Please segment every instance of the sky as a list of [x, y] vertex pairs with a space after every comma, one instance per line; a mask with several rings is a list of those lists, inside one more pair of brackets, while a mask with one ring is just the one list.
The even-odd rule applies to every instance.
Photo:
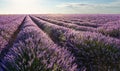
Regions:
[[120, 14], [120, 0], [0, 0], [0, 14]]

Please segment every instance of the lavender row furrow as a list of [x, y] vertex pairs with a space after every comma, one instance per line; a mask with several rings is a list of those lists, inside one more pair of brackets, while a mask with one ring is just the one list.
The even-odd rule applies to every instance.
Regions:
[[[37, 18], [33, 16], [31, 16], [32, 20], [46, 33], [51, 37], [53, 41], [62, 46], [64, 46], [68, 47], [68, 51], [69, 49], [77, 58], [78, 62], [87, 68], [87, 70], [91, 69], [91, 71], [93, 71], [94, 68], [96, 68], [96, 70], [103, 69], [99, 67], [102, 67], [107, 70], [110, 70], [106, 67], [114, 67], [110, 69], [113, 70], [115, 68], [119, 70], [120, 69], [119, 66], [120, 62], [119, 58], [120, 54], [120, 40], [114, 38], [103, 36], [102, 34], [89, 32], [75, 31], [71, 29], [56, 25], [43, 20]], [[72, 49], [74, 50], [71, 50]], [[77, 51], [74, 51], [75, 50]]]
[[97, 27], [97, 31], [107, 36], [115, 37], [116, 38], [120, 39], [120, 20], [116, 21], [115, 21], [107, 23], [98, 28]]
[[[2, 38], [1, 41], [2, 43], [0, 43], [1, 47], [0, 45], [0, 54], [2, 50], [4, 48], [5, 48], [8, 43], [8, 42], [12, 41], [12, 36], [14, 40], [14, 38], [13, 35], [18, 28], [21, 24], [24, 18], [24, 16], [23, 16], [21, 17], [20, 17], [17, 19], [4, 25], [1, 25], [0, 28], [0, 37]], [[5, 42], [3, 42], [3, 41], [4, 41]]]
[[[118, 15], [97, 15], [99, 16], [95, 15], [78, 15], [80, 16], [72, 15], [74, 16], [70, 15], [66, 15], [68, 16], [62, 15], [64, 16], [56, 15], [34, 15], [37, 17], [41, 19], [49, 22], [52, 23], [62, 26], [70, 28], [77, 30], [84, 31], [90, 31], [94, 32], [101, 33], [106, 36], [108, 36], [116, 38], [120, 38], [119, 28], [119, 24], [120, 16]], [[89, 19], [88, 20], [84, 21], [85, 19]], [[96, 28], [91, 28], [91, 27], [95, 27], [97, 28], [95, 29]], [[97, 22], [93, 22], [95, 21], [95, 18]], [[88, 27], [86, 26], [92, 26], [90, 27]], [[100, 24], [99, 22], [100, 20]], [[91, 21], [88, 21], [89, 20]], [[78, 26], [79, 25], [81, 26]]]
[[[0, 27], [0, 35], [4, 37], [8, 37], [12, 34], [13, 34], [13, 31], [15, 31], [21, 23], [24, 18], [24, 16], [22, 16], [18, 18], [13, 20], [12, 21], [7, 23], [8, 24], [2, 25]], [[8, 35], [7, 36], [7, 34], [8, 34]], [[5, 39], [6, 39], [7, 38], [5, 38]]]
[[[108, 43], [108, 44], [113, 45], [113, 44], [118, 47], [117, 48], [120, 48], [120, 46], [119, 46], [120, 44], [119, 43], [120, 41], [118, 39], [114, 39], [115, 38], [107, 37], [99, 33], [95, 33], [95, 32], [83, 32], [83, 31], [76, 31], [68, 28], [70, 28], [62, 27], [62, 26], [59, 26], [40, 19], [33, 16], [32, 16], [32, 19], [37, 23], [38, 26], [41, 27], [44, 30], [45, 29], [45, 31], [48, 31], [48, 33], [51, 33], [52, 31], [54, 31], [53, 35], [55, 33], [57, 33], [57, 28], [59, 33], [61, 31], [61, 33], [63, 33], [63, 34], [66, 33], [66, 37], [68, 33], [69, 33], [70, 36], [71, 34], [77, 34], [79, 36], [75, 38], [79, 38], [81, 35], [83, 38], [84, 36], [86, 37], [85, 35], [87, 35], [88, 34], [88, 36], [92, 37], [92, 38], [96, 38], [96, 41], [97, 39], [103, 39], [103, 38], [107, 38], [108, 40], [113, 40], [117, 42], [113, 42], [112, 43], [110, 41], [107, 41], [107, 40], [106, 41], [103, 41], [104, 43]], [[93, 36], [93, 35], [96, 35], [96, 36]], [[47, 28], [48, 30], [46, 30]], [[70, 32], [72, 32], [70, 33]], [[84, 34], [86, 34], [84, 35]], [[100, 37], [98, 38], [98, 37]], [[56, 31], [56, 32], [55, 31]], [[79, 34], [79, 35], [78, 34]], [[57, 36], [58, 37], [58, 36]], [[75, 36], [74, 37], [75, 37]], [[108, 38], [109, 38], [109, 39]]]
[[40, 17], [44, 19], [48, 19], [47, 20], [52, 22], [50, 23], [55, 22], [59, 23], [58, 22], [60, 23], [64, 23], [70, 25], [68, 24], [72, 24], [82, 27], [83, 26], [92, 28], [96, 28], [100, 26], [101, 26], [101, 25], [94, 23], [88, 22], [83, 20], [79, 21], [78, 19], [75, 19], [72, 17], [68, 19], [63, 19], [55, 17], [48, 16], [47, 18], [47, 16], [43, 17], [42, 15], [42, 17], [40, 16], [36, 16], [39, 17]]
[[111, 22], [115, 21], [120, 20], [120, 18], [119, 14], [117, 15], [118, 14], [114, 15], [116, 14], [112, 15], [113, 14], [109, 15], [110, 14], [106, 15], [102, 14], [104, 15], [101, 15], [97, 14], [99, 15], [95, 14], [96, 15], [90, 15], [82, 14], [84, 15], [80, 14], [81, 15], [76, 14], [66, 15], [60, 15], [62, 14], [58, 15], [53, 15], [49, 14], [51, 15], [47, 14], [48, 15], [34, 15], [36, 16], [40, 17], [38, 16], [49, 19], [50, 18], [64, 22], [69, 23], [76, 22], [80, 22], [78, 23], [83, 22], [88, 22], [93, 23], [99, 26], [100, 26], [109, 22]]
[[[39, 18], [45, 21], [47, 21], [54, 24], [65, 27], [77, 30], [82, 31], [89, 31], [93, 32], [102, 33], [103, 35], [112, 37], [116, 38], [120, 38], [120, 26], [119, 28], [120, 25], [119, 20], [106, 23], [106, 24], [101, 25], [93, 23], [89, 22], [85, 22], [81, 21], [83, 22], [78, 21], [78, 24], [76, 20], [75, 23], [70, 22], [72, 23], [65, 23], [61, 21], [57, 21], [59, 20], [59, 18], [48, 16], [49, 17], [45, 16], [46, 17], [42, 16], [43, 17], [36, 16]], [[93, 28], [88, 26], [91, 26], [96, 27], [98, 28]], [[71, 21], [73, 18], [72, 16]], [[80, 25], [82, 26], [77, 26]], [[99, 27], [96, 26], [98, 25]]]
[[96, 28], [84, 26], [80, 26], [72, 23], [65, 23], [60, 21], [54, 20], [48, 18], [48, 19], [37, 17], [45, 21], [47, 21], [54, 24], [65, 27], [77, 30], [82, 31], [88, 31], [95, 32], [96, 30]]

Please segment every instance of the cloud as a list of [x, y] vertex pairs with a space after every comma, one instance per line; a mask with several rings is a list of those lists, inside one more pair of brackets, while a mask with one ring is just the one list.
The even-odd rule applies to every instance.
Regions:
[[[117, 1], [105, 4], [94, 4], [90, 3], [92, 4], [86, 3], [66, 3], [56, 6], [62, 9], [70, 10], [71, 11], [74, 13], [120, 13], [120, 0], [117, 0]], [[75, 12], [73, 12], [73, 11], [74, 11]]]
[[62, 8], [69, 7], [67, 8], [72, 7], [76, 7], [74, 8], [78, 7], [76, 8], [82, 7], [93, 6], [93, 5], [88, 4], [76, 3], [66, 3], [64, 4], [59, 5], [56, 7], [61, 7]]
[[89, 4], [77, 3], [68, 3], [59, 5], [56, 7], [66, 8], [64, 7], [68, 8], [66, 7], [70, 8], [71, 7], [77, 8], [86, 7], [90, 8], [89, 7], [95, 8], [98, 7], [105, 7], [103, 8], [109, 7], [113, 7], [120, 8], [120, 2], [112, 2], [114, 3], [104, 4]]

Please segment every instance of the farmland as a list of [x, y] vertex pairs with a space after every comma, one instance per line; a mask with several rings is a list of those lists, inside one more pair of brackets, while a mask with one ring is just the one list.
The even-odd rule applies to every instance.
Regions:
[[87, 15], [77, 14], [36, 14], [30, 15], [0, 15], [0, 71], [120, 71], [120, 15], [118, 14], [95, 14], [91, 15], [85, 14]]

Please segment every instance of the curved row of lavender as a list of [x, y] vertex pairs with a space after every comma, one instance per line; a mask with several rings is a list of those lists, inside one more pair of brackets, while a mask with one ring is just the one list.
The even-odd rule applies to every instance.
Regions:
[[1, 49], [0, 58], [0, 71], [119, 71], [120, 69], [120, 19], [120, 15], [33, 15], [29, 16], [19, 15], [12, 15], [10, 16], [0, 16], [0, 45]]
[[0, 71], [77, 71], [77, 64], [76, 66], [75, 61], [73, 55], [63, 47], [61, 47], [57, 45], [36, 25], [32, 21], [29, 17], [28, 15], [22, 25], [21, 30], [18, 35], [16, 39], [16, 40], [11, 48], [7, 54], [2, 59], [0, 65], [1, 63], [1, 67]]
[[[19, 16], [15, 15], [13, 16], [0, 16], [0, 54], [1, 52], [4, 48], [5, 48], [9, 41], [10, 42], [12, 39], [11, 38], [14, 34], [15, 32], [18, 28], [22, 22], [24, 18], [24, 16]], [[1, 22], [2, 22], [2, 23], [1, 24]]]
[[84, 15], [80, 14], [82, 15], [77, 14], [73, 14], [69, 15], [71, 14], [65, 15], [61, 15], [63, 14], [57, 15], [51, 14], [43, 15], [45, 14], [41, 15], [36, 15], [34, 16], [46, 18], [51, 19], [49, 18], [56, 20], [68, 23], [72, 23], [76, 24], [77, 21], [80, 25], [82, 21], [83, 22], [91, 22], [88, 24], [94, 23], [98, 25], [102, 24], [106, 24], [107, 22], [111, 22], [115, 21], [120, 20], [120, 15], [118, 14], [114, 15], [116, 14], [112, 15], [113, 14], [108, 14], [104, 15], [106, 14], [100, 15], [102, 14], [98, 15], [100, 14], [90, 15], [86, 15], [82, 14]]
[[113, 37], [118, 38], [120, 38], [120, 32], [119, 34], [120, 30], [120, 23], [119, 25], [120, 21], [119, 23], [120, 19], [120, 15], [62, 15], [64, 16], [60, 15], [42, 15], [38, 16], [40, 15], [34, 15], [37, 17], [41, 19], [49, 22], [52, 23], [62, 26], [70, 28], [77, 30], [84, 31], [89, 31], [93, 32], [102, 33], [104, 35]]
[[[84, 31], [88, 31], [95, 32], [96, 30], [94, 27], [98, 26], [96, 25], [90, 25], [87, 27], [80, 25], [80, 26], [76, 24], [68, 23], [67, 23], [60, 21], [49, 18], [45, 18], [37, 17], [45, 21], [47, 21], [51, 23], [53, 23], [57, 25], [66, 27], [77, 30]], [[86, 24], [85, 22], [84, 26]], [[87, 23], [87, 25], [88, 25], [88, 24]]]
[[59, 26], [57, 25], [32, 16], [31, 18], [35, 21], [37, 25], [51, 37], [53, 41], [57, 43], [59, 45], [67, 47], [68, 50], [72, 52], [75, 56], [79, 66], [83, 66], [88, 70], [92, 71], [101, 70], [101, 71], [103, 70], [107, 71], [108, 70], [115, 70], [113, 69], [119, 70], [120, 68], [119, 69], [120, 62], [119, 58], [120, 54], [120, 40], [118, 39], [107, 36], [107, 37], [99, 33], [91, 32], [76, 31], [72, 29], [67, 28], [62, 26]]

